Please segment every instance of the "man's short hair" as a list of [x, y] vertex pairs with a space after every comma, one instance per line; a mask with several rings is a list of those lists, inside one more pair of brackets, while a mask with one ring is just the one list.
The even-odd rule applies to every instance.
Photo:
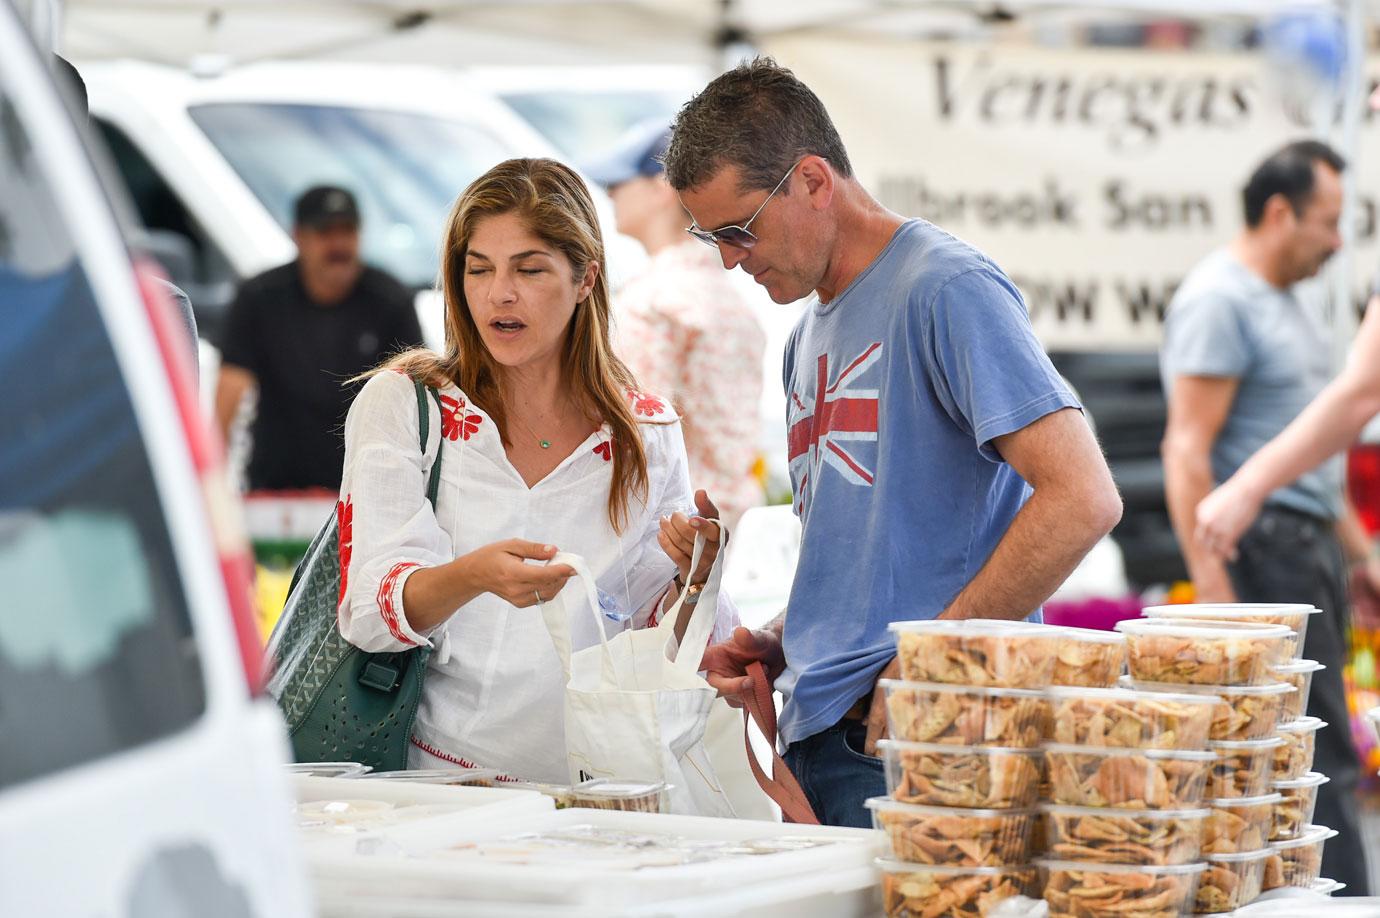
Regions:
[[849, 178], [853, 170], [838, 132], [819, 98], [789, 70], [768, 57], [756, 57], [717, 77], [682, 107], [675, 120], [671, 142], [664, 158], [667, 179], [676, 190], [696, 187], [712, 179], [724, 166], [735, 165], [741, 173], [740, 190], [766, 189], [775, 186], [789, 167], [806, 155], [816, 155], [826, 159], [837, 173]]
[[1316, 182], [1315, 164], [1320, 162], [1340, 174], [1346, 167], [1345, 159], [1327, 144], [1312, 139], [1289, 143], [1265, 159], [1252, 174], [1243, 190], [1244, 219], [1247, 226], [1253, 228], [1260, 224], [1267, 201], [1278, 193], [1284, 195], [1296, 215], [1301, 215], [1313, 197]]

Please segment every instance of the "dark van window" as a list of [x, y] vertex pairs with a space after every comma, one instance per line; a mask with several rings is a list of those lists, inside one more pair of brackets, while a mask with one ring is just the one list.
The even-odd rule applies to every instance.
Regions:
[[[205, 688], [187, 605], [140, 427], [86, 271], [52, 193], [57, 178], [44, 170], [53, 158], [37, 147], [0, 65], [0, 375], [6, 390], [0, 401], [0, 789], [126, 750], [185, 729], [205, 710]], [[105, 202], [94, 199], [91, 211], [101, 213]]]

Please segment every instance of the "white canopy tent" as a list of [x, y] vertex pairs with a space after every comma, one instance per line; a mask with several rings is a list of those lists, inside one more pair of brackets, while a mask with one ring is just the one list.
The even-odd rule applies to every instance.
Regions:
[[[821, 66], [836, 66], [830, 55], [848, 54], [867, 64], [857, 49], [873, 42], [891, 48], [942, 37], [977, 39], [1001, 46], [1026, 45], [1046, 27], [1181, 17], [1212, 23], [1256, 23], [1288, 10], [1334, 10], [1346, 18], [1351, 66], [1343, 81], [1343, 119], [1314, 129], [1353, 159], [1359, 154], [1359, 127], [1367, 81], [1362, 66], [1367, 18], [1380, 10], [1380, 0], [741, 0], [18, 0], [40, 27], [52, 29], [57, 47], [74, 60], [133, 57], [211, 74], [228, 67], [270, 59], [318, 59], [464, 66], [489, 65], [691, 64], [712, 70], [752, 49], [807, 48]], [[1350, 304], [1350, 246], [1330, 269], [1333, 304]], [[1339, 356], [1352, 338], [1355, 317], [1349, 308], [1334, 308], [1330, 317]], [[1357, 170], [1348, 170], [1348, 201], [1355, 207]], [[812, 70], [807, 60], [789, 60], [805, 74]], [[1346, 232], [1353, 232], [1355, 220], [1346, 219]]]
[[[774, 37], [805, 32], [895, 39], [1018, 34], [1024, 24], [1176, 16], [1204, 19], [1258, 19], [1278, 10], [1306, 7], [1337, 8], [1334, 0], [789, 0], [417, 0], [18, 0], [21, 7], [58, 9], [59, 49], [73, 58], [130, 57], [186, 65], [209, 56], [233, 63], [279, 57], [456, 64], [714, 63], [725, 50], [744, 44], [767, 45]], [[1379, 10], [1380, 0], [1357, 0]]]

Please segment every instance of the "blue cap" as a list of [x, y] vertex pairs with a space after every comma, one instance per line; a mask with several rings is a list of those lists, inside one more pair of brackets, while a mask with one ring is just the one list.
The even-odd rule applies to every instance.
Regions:
[[664, 168], [660, 160], [669, 145], [672, 130], [664, 120], [655, 119], [638, 124], [624, 133], [615, 144], [603, 156], [587, 165], [584, 171], [592, 181], [605, 187], [610, 187], [640, 176], [655, 176], [664, 173]]

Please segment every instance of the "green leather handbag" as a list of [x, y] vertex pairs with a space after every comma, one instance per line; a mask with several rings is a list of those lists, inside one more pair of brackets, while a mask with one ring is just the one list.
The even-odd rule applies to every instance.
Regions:
[[[368, 653], [347, 642], [339, 632], [337, 614], [341, 573], [337, 517], [334, 511], [319, 531], [295, 571], [286, 604], [270, 638], [267, 653], [270, 669], [266, 691], [276, 699], [286, 718], [295, 762], [349, 761], [368, 765], [379, 771], [404, 769], [430, 651], [422, 647], [394, 653]], [[419, 441], [424, 454], [428, 438], [429, 418], [427, 392], [440, 407], [439, 393], [416, 381]], [[439, 448], [428, 478], [427, 498], [435, 508], [443, 452]]]

